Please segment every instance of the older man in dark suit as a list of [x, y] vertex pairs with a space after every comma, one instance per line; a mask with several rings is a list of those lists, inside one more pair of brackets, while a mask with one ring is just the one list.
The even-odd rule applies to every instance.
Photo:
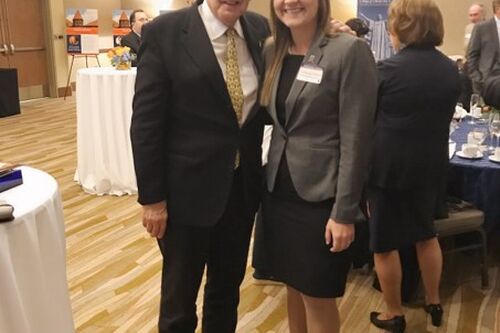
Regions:
[[250, 235], [261, 188], [261, 147], [263, 123], [257, 97], [260, 78], [263, 74], [261, 51], [263, 41], [270, 34], [266, 18], [246, 11], [249, 0], [198, 0], [194, 6], [163, 15], [144, 27], [133, 109], [131, 135], [139, 193], [139, 202], [143, 207], [143, 224], [152, 237], [156, 237], [163, 256], [163, 266], [159, 332], [194, 332], [197, 325], [196, 300], [204, 269], [207, 268], [207, 281], [205, 287], [203, 313], [203, 332], [214, 333], [235, 332], [240, 284], [244, 276]]
[[473, 83], [473, 92], [480, 94], [485, 80], [490, 76], [491, 72], [500, 68], [500, 0], [493, 0], [492, 3], [494, 17], [487, 21], [476, 24], [473, 29], [467, 53], [468, 71]]
[[[141, 44], [141, 38], [142, 29], [143, 25], [147, 23], [149, 19], [146, 13], [142, 9], [137, 9], [132, 12], [130, 16], [131, 31], [127, 35], [123, 36], [120, 42], [121, 46], [126, 46], [130, 48], [133, 54], [137, 55]], [[132, 64], [134, 67], [137, 65], [138, 59], [132, 60]]]

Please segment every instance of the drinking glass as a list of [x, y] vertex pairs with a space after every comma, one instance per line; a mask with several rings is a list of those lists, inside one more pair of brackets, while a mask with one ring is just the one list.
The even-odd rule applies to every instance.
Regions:
[[476, 144], [480, 145], [484, 142], [487, 137], [487, 132], [488, 132], [487, 128], [483, 127], [476, 127], [472, 129], [471, 134], [472, 132], [472, 137], [474, 140]]
[[489, 128], [491, 136], [492, 136], [496, 137], [497, 141], [496, 145], [493, 147], [498, 147], [499, 143], [500, 135], [500, 113], [498, 112], [492, 112], [492, 114], [490, 118]]
[[470, 107], [469, 111], [471, 119], [470, 120], [468, 123], [471, 124], [476, 124], [475, 119], [476, 118], [478, 118], [478, 114], [479, 112], [479, 117], [480, 115], [480, 111], [478, 112], [478, 108], [480, 110], [480, 98], [479, 94], [472, 94], [471, 96], [470, 103]]

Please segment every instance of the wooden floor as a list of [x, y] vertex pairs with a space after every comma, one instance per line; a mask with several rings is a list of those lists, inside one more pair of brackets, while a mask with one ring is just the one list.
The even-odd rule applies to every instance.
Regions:
[[[85, 194], [73, 180], [76, 164], [76, 134], [75, 101], [71, 98], [64, 101], [60, 99], [46, 99], [22, 104], [22, 115], [0, 119], [0, 160], [25, 163], [50, 173], [57, 179], [63, 197], [67, 245], [67, 272], [76, 331], [80, 333], [111, 332], [156, 332], [160, 282], [161, 258], [155, 242], [147, 236], [140, 223], [139, 210], [135, 196], [114, 197], [110, 196], [96, 196]], [[489, 273], [491, 287], [483, 291], [480, 287], [478, 256], [471, 255], [465, 256], [446, 257], [442, 293], [445, 310], [445, 323], [439, 330], [431, 327], [421, 307], [407, 308], [408, 332], [500, 333], [500, 256], [492, 257]], [[240, 318], [237, 332], [287, 332], [285, 297], [282, 287], [257, 286], [252, 283], [250, 267], [241, 288]], [[380, 332], [369, 324], [368, 315], [371, 310], [384, 310], [380, 294], [371, 288], [372, 276], [359, 272], [351, 272], [346, 293], [339, 303], [343, 323], [342, 332], [349, 333]]]

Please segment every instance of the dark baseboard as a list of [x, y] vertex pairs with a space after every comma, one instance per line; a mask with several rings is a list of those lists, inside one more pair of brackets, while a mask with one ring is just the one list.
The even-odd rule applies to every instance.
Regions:
[[[74, 91], [76, 91], [76, 82], [72, 82], [70, 85], [70, 89], [69, 87], [67, 90], [66, 96], [72, 96]], [[58, 90], [58, 97], [64, 97], [66, 89], [66, 87], [59, 87]]]

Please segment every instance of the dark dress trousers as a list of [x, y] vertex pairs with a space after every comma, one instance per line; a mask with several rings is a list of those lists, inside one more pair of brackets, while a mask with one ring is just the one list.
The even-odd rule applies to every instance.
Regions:
[[[259, 204], [262, 184], [261, 147], [263, 128], [263, 113], [257, 102], [240, 129], [222, 74], [197, 6], [187, 8], [160, 16], [143, 28], [143, 39], [140, 51], [132, 118], [131, 135], [140, 204], [149, 204], [167, 200], [168, 216], [166, 236], [158, 242], [163, 255], [162, 287], [159, 332], [194, 332], [197, 323], [195, 303], [205, 264], [207, 267], [207, 282], [205, 286], [202, 331], [216, 333], [233, 332], [236, 326], [240, 284], [244, 276], [249, 242], [255, 212]], [[240, 19], [248, 48], [259, 75], [263, 76], [261, 53], [262, 44], [270, 33], [266, 18], [253, 13], [246, 13]], [[240, 151], [240, 167], [234, 171], [236, 152]]]
[[[130, 48], [131, 49], [131, 53], [135, 54], [137, 56], [141, 43], [141, 37], [134, 32], [135, 31], [130, 31], [127, 35], [123, 36], [121, 40], [121, 46], [126, 46]], [[136, 59], [132, 61], [132, 66], [136, 67], [138, 62], [138, 59]]]

